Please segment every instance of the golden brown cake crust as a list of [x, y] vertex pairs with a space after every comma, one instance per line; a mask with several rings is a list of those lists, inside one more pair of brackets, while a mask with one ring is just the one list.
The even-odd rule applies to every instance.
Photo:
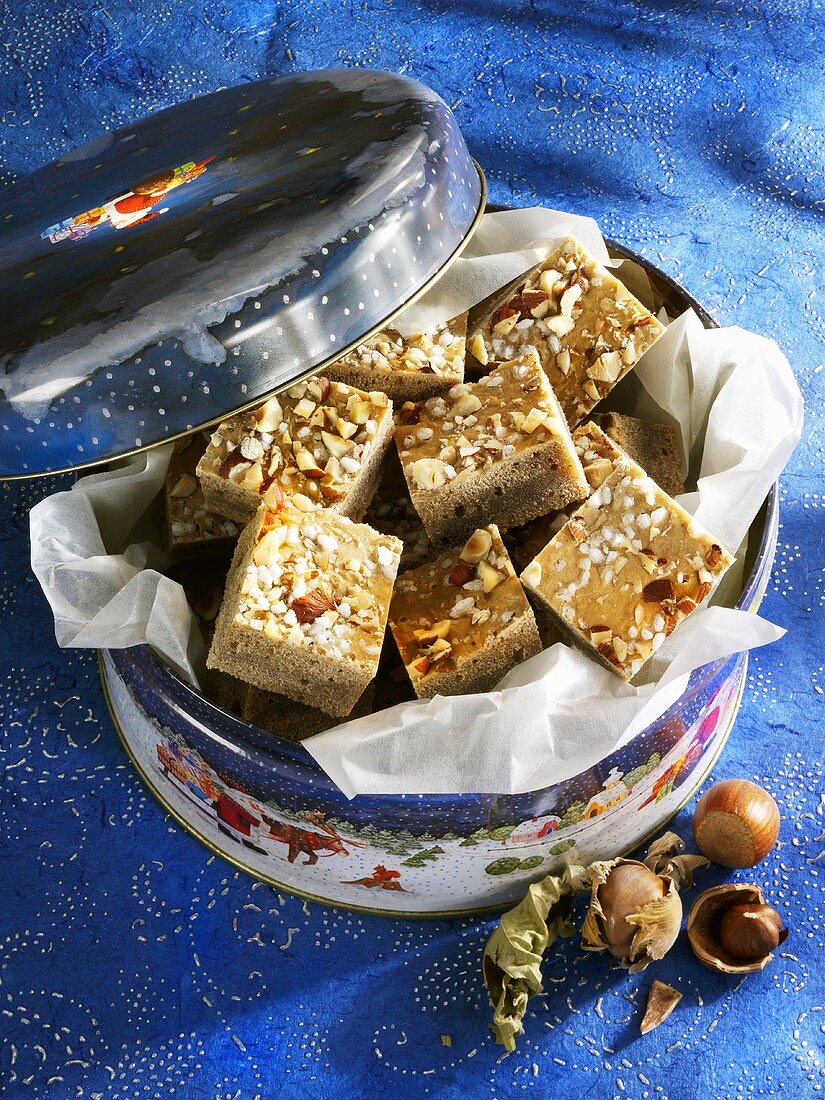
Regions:
[[208, 507], [196, 475], [196, 468], [207, 447], [208, 436], [201, 431], [178, 442], [171, 458], [163, 490], [165, 523], [164, 549], [174, 560], [226, 556], [230, 554], [240, 532], [240, 526]]
[[653, 423], [620, 413], [609, 412], [592, 417], [596, 424], [627, 454], [652, 477], [654, 481], [672, 497], [682, 494], [685, 490], [680, 446], [676, 430], [670, 425]]
[[320, 376], [295, 384], [257, 409], [223, 421], [212, 435], [208, 447], [196, 470], [209, 508], [243, 524], [251, 520], [267, 490], [276, 484], [302, 510], [325, 507], [353, 519], [361, 519], [377, 486], [383, 456], [389, 444], [393, 425], [391, 400], [382, 392], [367, 393]]
[[[295, 741], [302, 741], [309, 737], [332, 728], [341, 720], [328, 714], [315, 707], [296, 702], [282, 695], [247, 686], [242, 709], [242, 718], [259, 728], [276, 736]], [[345, 721], [371, 713], [374, 696], [374, 685], [370, 683]]]
[[284, 503], [276, 512], [264, 505], [242, 534], [231, 568], [207, 664], [262, 689], [283, 695], [336, 716], [348, 715], [377, 670], [392, 590], [401, 550], [400, 541], [323, 509], [308, 514]]
[[417, 402], [447, 391], [454, 384], [463, 382], [466, 341], [467, 314], [464, 313], [431, 331], [403, 338], [396, 330], [389, 329], [377, 334], [326, 370], [327, 377], [364, 390], [385, 392], [397, 406], [407, 401]]
[[623, 456], [598, 488], [520, 575], [525, 586], [596, 659], [627, 680], [635, 676], [680, 622], [700, 604], [733, 561], [732, 556], [633, 461]]

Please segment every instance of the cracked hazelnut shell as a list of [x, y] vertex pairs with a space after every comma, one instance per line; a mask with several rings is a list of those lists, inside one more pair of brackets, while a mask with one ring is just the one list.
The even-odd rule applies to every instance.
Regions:
[[[722, 941], [722, 922], [729, 911], [742, 906], [766, 906], [761, 889], [754, 884], [738, 883], [728, 883], [708, 889], [697, 898], [690, 910], [687, 922], [688, 938], [695, 956], [708, 968], [727, 974], [746, 974], [764, 969], [774, 956], [771, 951], [750, 959], [741, 958], [726, 949]], [[788, 933], [782, 929], [777, 938], [777, 947]]]

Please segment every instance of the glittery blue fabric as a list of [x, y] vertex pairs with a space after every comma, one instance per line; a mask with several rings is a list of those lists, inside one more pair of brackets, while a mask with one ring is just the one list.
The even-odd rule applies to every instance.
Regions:
[[[822, 239], [816, 222], [823, 186], [821, 23], [814, 8], [788, 0], [682, 4], [615, 2], [580, 6], [377, 2], [146, 2], [7, 3], [0, 18], [0, 158], [6, 183], [111, 127], [218, 86], [323, 66], [384, 66], [434, 86], [452, 106], [498, 202], [550, 204], [595, 216], [608, 234], [648, 255], [698, 295], [719, 318], [777, 338], [792, 361], [808, 402], [806, 435], [782, 480], [779, 554], [762, 612], [789, 629], [782, 642], [753, 656], [739, 721], [715, 775], [755, 777], [775, 794], [783, 815], [781, 844], [758, 871], [733, 876], [758, 879], [793, 931], [768, 968], [742, 982], [700, 968], [683, 940], [655, 970], [631, 977], [566, 941], [548, 954], [544, 994], [531, 1004], [517, 1053], [499, 1062], [478, 964], [492, 922], [481, 919], [431, 923], [366, 918], [287, 898], [219, 861], [171, 822], [133, 774], [106, 714], [93, 654], [57, 650], [46, 605], [27, 566], [27, 511], [65, 479], [2, 487], [0, 548], [2, 785], [0, 791], [0, 1081], [8, 1097], [365, 1097], [390, 1089], [399, 1097], [540, 1096], [671, 1097], [815, 1096], [825, 1084], [822, 862], [825, 857], [825, 783], [822, 765], [822, 495]], [[684, 999], [660, 1030], [639, 1038], [638, 1025], [653, 975], [676, 985]], [[676, 822], [688, 832], [689, 808]]]

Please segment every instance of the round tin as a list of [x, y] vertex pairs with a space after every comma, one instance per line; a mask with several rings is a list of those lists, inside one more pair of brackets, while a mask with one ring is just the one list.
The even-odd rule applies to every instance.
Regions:
[[[242, 869], [282, 889], [314, 900], [387, 915], [449, 916], [504, 907], [523, 895], [526, 885], [568, 861], [587, 863], [629, 851], [661, 828], [699, 788], [730, 733], [745, 682], [748, 655], [738, 654], [695, 670], [682, 697], [629, 744], [585, 772], [555, 786], [525, 795], [386, 796], [346, 798], [298, 743], [281, 740], [223, 711], [185, 684], [146, 647], [101, 653], [101, 672], [112, 717], [129, 755], [148, 786], [173, 816], [208, 847]], [[737, 607], [756, 611], [765, 590], [773, 563], [778, 527], [778, 493], [775, 486], [752, 527], [745, 583]], [[715, 324], [704, 309], [680, 287], [639, 256], [612, 244], [613, 254], [634, 260], [646, 270], [656, 293], [674, 315], [691, 306], [707, 326]]]

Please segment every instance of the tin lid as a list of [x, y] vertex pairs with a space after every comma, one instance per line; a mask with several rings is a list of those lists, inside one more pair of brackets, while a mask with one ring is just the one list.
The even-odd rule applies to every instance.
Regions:
[[434, 92], [409, 79], [385, 72], [329, 70], [243, 85], [171, 108], [65, 155], [7, 190], [0, 218], [0, 289], [5, 313], [0, 339], [0, 478], [26, 477], [87, 466], [167, 441], [260, 402], [286, 385], [323, 367], [383, 326], [438, 278], [469, 238], [484, 209], [484, 183], [449, 109]]

